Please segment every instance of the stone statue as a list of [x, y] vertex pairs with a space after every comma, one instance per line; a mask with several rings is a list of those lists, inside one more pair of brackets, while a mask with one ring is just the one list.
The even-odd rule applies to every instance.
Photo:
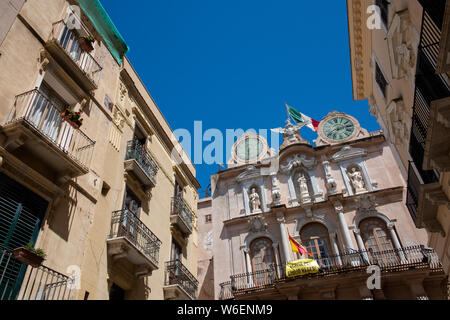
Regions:
[[301, 175], [297, 180], [299, 185], [300, 191], [300, 202], [304, 203], [306, 202], [310, 202], [311, 198], [309, 192], [307, 183], [307, 179], [303, 176], [305, 175]]
[[250, 202], [251, 210], [252, 214], [254, 212], [261, 211], [261, 205], [260, 198], [255, 188], [252, 188], [251, 193], [249, 198]]
[[359, 193], [365, 191], [365, 185], [361, 172], [355, 167], [353, 167], [350, 172], [349, 170], [347, 173], [356, 193]]

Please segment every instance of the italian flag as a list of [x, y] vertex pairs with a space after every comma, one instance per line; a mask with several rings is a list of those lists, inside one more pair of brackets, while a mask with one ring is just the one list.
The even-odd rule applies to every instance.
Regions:
[[296, 123], [306, 123], [306, 126], [312, 130], [316, 132], [317, 132], [318, 127], [320, 122], [313, 119], [298, 111], [294, 108], [286, 104], [286, 106], [289, 116], [291, 116]]

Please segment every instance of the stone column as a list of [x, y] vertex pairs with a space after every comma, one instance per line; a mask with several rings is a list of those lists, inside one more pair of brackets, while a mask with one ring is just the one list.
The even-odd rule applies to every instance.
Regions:
[[272, 246], [273, 246], [273, 250], [275, 258], [276, 268], [277, 276], [280, 277], [281, 277], [282, 274], [281, 271], [280, 257], [279, 254], [278, 243], [273, 243]]
[[247, 283], [250, 287], [253, 283], [253, 278], [251, 274], [252, 270], [251, 259], [250, 255], [249, 250], [250, 249], [246, 248], [242, 251], [244, 251], [247, 267], [248, 278], [247, 281], [248, 281]]
[[402, 262], [405, 262], [406, 260], [406, 259], [401, 246], [398, 238], [394, 228], [394, 222], [393, 224], [392, 222], [387, 224], [387, 227], [390, 233], [394, 246], [397, 251]]
[[331, 242], [332, 250], [333, 248], [333, 253], [336, 257], [335, 261], [333, 261], [333, 263], [335, 262], [339, 265], [342, 265], [342, 261], [341, 259], [339, 250], [336, 239], [337, 234], [335, 233], [329, 233], [329, 237]]
[[359, 250], [364, 252], [364, 254], [363, 255], [366, 260], [367, 263], [370, 264], [370, 261], [365, 247], [364, 243], [360, 234], [360, 230], [358, 229], [354, 229], [353, 231], [356, 239], [357, 241], [358, 246]]
[[350, 236], [349, 230], [347, 226], [343, 212], [343, 207], [341, 203], [337, 201], [334, 204], [335, 209], [338, 215], [339, 222], [341, 230], [344, 236], [344, 243], [347, 248], [353, 248]]
[[284, 262], [289, 262], [290, 258], [290, 250], [288, 246], [289, 240], [285, 223], [285, 219], [283, 213], [278, 213], [277, 216], [277, 220], [279, 223], [281, 236], [282, 242], [282, 248], [285, 260]]

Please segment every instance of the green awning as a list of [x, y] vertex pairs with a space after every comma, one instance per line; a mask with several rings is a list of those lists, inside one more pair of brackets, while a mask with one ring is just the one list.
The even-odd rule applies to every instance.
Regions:
[[129, 51], [129, 47], [125, 42], [123, 38], [115, 26], [106, 11], [101, 4], [99, 0], [78, 0], [79, 5], [83, 11], [89, 19], [97, 31], [102, 37], [108, 48], [117, 62], [121, 65], [124, 55]]

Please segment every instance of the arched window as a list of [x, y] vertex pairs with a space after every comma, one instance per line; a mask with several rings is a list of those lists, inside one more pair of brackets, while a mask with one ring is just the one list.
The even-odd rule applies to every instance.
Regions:
[[373, 217], [371, 218], [367, 218], [361, 221], [359, 226], [361, 234], [366, 250], [368, 250], [373, 263], [384, 264], [388, 264], [397, 263], [399, 258], [397, 254], [394, 249], [390, 235], [385, 222], [379, 218]]
[[252, 264], [252, 268], [254, 275], [254, 280], [257, 285], [262, 285], [266, 283], [271, 279], [267, 279], [273, 275], [265, 270], [274, 269], [275, 260], [272, 243], [271, 239], [265, 238], [258, 238], [253, 241], [250, 246], [250, 253]]
[[331, 265], [331, 254], [329, 236], [328, 229], [323, 225], [319, 223], [309, 223], [301, 229], [300, 236], [302, 242], [306, 249], [314, 255], [314, 257], [322, 267], [326, 267]]
[[367, 250], [373, 250], [374, 252], [378, 252], [390, 250], [393, 250], [394, 248], [385, 222], [379, 218], [372, 217], [374, 218], [367, 218], [362, 221], [359, 226], [362, 238], [363, 238], [364, 244]]

